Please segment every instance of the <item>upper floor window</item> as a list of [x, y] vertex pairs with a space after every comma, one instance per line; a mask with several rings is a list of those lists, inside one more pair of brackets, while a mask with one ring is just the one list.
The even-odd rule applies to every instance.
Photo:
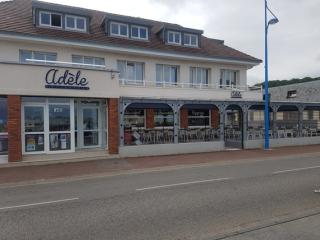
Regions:
[[39, 24], [42, 26], [45, 26], [58, 28], [62, 28], [62, 15], [57, 13], [45, 12], [40, 12], [40, 20]]
[[137, 26], [131, 26], [131, 37], [137, 39], [148, 40], [148, 29], [147, 27]]
[[77, 16], [67, 15], [65, 18], [65, 28], [69, 30], [80, 31], [86, 31], [86, 18]]
[[209, 82], [209, 77], [210, 69], [197, 67], [191, 67], [190, 70], [190, 82], [193, 87], [195, 87], [208, 86]]
[[156, 79], [157, 85], [161, 85], [165, 84], [176, 85], [178, 81], [179, 68], [178, 66], [174, 66], [159, 64], [157, 64], [156, 67]]
[[129, 36], [128, 25], [126, 24], [114, 22], [111, 22], [110, 25], [110, 31], [111, 35], [116, 36], [128, 37]]
[[287, 92], [287, 98], [296, 98], [297, 96], [297, 90], [291, 90]]
[[184, 34], [184, 45], [187, 46], [198, 47], [198, 36], [194, 34]]
[[20, 62], [23, 63], [34, 63], [51, 64], [55, 64], [53, 63], [57, 61], [57, 53], [43, 52], [27, 50], [20, 50]]
[[82, 65], [86, 65], [90, 67], [105, 67], [105, 60], [104, 58], [96, 57], [86, 56], [76, 55], [72, 55], [72, 62], [74, 63], [78, 63]]
[[181, 34], [180, 32], [168, 31], [168, 43], [172, 44], [176, 44], [180, 45], [181, 43]]
[[220, 87], [227, 87], [234, 86], [238, 85], [238, 77], [239, 71], [233, 70], [228, 70], [222, 69], [220, 75]]
[[144, 75], [144, 63], [127, 61], [118, 61], [118, 70], [120, 74], [119, 78], [127, 84], [137, 84], [139, 85], [143, 83]]

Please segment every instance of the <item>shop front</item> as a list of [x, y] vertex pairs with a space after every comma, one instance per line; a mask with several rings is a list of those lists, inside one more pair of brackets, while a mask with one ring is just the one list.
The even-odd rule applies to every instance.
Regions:
[[107, 118], [106, 113], [106, 99], [90, 99], [58, 98], [52, 97], [48, 98], [42, 97], [22, 97], [22, 114], [21, 118], [22, 126], [22, 155], [35, 154], [70, 153], [80, 149], [93, 148], [107, 148], [107, 143], [106, 138], [107, 134], [106, 127]]
[[73, 66], [50, 66], [43, 64], [30, 64], [9, 63], [0, 65], [0, 70], [7, 72], [5, 85], [0, 90], [0, 163], [45, 160], [55, 160], [73, 158], [104, 157], [110, 154], [117, 154], [119, 145], [118, 106], [119, 94], [117, 76], [114, 70], [86, 68], [77, 68]]

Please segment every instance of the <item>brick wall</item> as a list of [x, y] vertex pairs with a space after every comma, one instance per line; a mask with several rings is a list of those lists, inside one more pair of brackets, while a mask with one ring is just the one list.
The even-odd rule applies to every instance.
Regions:
[[119, 152], [119, 111], [118, 107], [119, 101], [117, 98], [112, 98], [108, 99], [108, 149], [110, 154], [118, 154]]
[[21, 96], [9, 95], [8, 98], [8, 152], [8, 161], [11, 162], [15, 162], [22, 161], [22, 155], [21, 128]]
[[211, 127], [214, 128], [219, 128], [219, 120], [220, 122], [219, 110], [217, 109], [211, 109]]
[[154, 128], [154, 109], [146, 109], [146, 128]]
[[186, 109], [182, 108], [180, 111], [180, 128], [188, 128], [188, 109]]

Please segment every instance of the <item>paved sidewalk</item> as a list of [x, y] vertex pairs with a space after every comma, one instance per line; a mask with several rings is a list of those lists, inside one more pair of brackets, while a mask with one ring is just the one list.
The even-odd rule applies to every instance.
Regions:
[[214, 163], [214, 162], [233, 161], [248, 159], [259, 159], [273, 157], [293, 156], [299, 154], [320, 153], [320, 145], [314, 145], [312, 146], [304, 146], [279, 148], [268, 151], [260, 150], [241, 150], [194, 154], [150, 157], [130, 158], [107, 159], [103, 160], [92, 160], [77, 162], [62, 163], [43, 165], [30, 165], [6, 167], [0, 168], [0, 184], [15, 183], [28, 181], [45, 180], [70, 177], [108, 173], [114, 173], [122, 171], [143, 169], [161, 167], [193, 164]]

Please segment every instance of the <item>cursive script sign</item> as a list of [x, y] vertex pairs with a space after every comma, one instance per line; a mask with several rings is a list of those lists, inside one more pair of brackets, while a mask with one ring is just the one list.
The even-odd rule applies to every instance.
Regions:
[[59, 70], [57, 69], [50, 69], [46, 74], [45, 79], [46, 83], [45, 87], [48, 88], [70, 89], [85, 90], [89, 90], [88, 84], [89, 84], [88, 80], [86, 78], [82, 77], [81, 76], [81, 71], [77, 71], [75, 74], [70, 72], [69, 70], [65, 70], [63, 74], [59, 74]]
[[231, 98], [242, 98], [242, 93], [240, 91], [236, 91], [234, 90], [232, 91], [231, 92]]

